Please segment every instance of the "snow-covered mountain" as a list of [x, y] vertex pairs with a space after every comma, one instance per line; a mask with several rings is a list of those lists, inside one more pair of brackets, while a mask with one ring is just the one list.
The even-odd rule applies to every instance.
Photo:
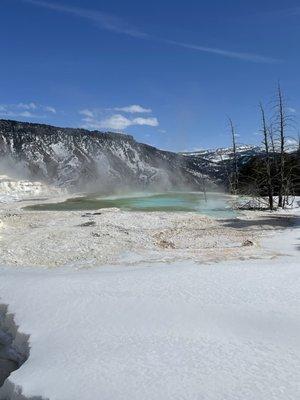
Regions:
[[[154, 186], [159, 189], [180, 188], [184, 187], [198, 189], [203, 187], [203, 177], [211, 188], [224, 183], [230, 167], [233, 154], [231, 148], [222, 148], [185, 153], [176, 153], [160, 150], [154, 147], [136, 142], [132, 136], [119, 133], [92, 131], [82, 129], [62, 128], [45, 125], [5, 120], [0, 120], [0, 174], [15, 175], [16, 180], [24, 179], [41, 182], [48, 185], [76, 190], [107, 191], [126, 188], [144, 188]], [[252, 158], [263, 153], [263, 148], [259, 146], [246, 145], [237, 147], [237, 152], [240, 165], [244, 165]], [[297, 151], [298, 146], [296, 142], [287, 144], [287, 152]]]
[[[232, 147], [226, 147], [228, 148], [207, 149], [199, 150], [191, 152], [186, 152], [180, 153], [189, 157], [199, 157], [212, 163], [218, 163], [224, 161], [229, 160], [233, 158], [233, 154]], [[264, 153], [264, 147], [256, 145], [241, 145], [236, 147], [237, 157], [244, 163], [254, 156], [256, 156]], [[285, 150], [287, 153], [291, 153], [297, 151], [299, 147], [299, 145], [296, 140], [290, 139], [286, 141]], [[277, 148], [274, 149], [279, 151], [279, 144], [277, 144]]]
[[[218, 162], [227, 160], [232, 158], [232, 148], [228, 148], [206, 149], [192, 152], [188, 152], [182, 153], [186, 156], [202, 157], [208, 161], [218, 163]], [[239, 157], [251, 156], [258, 154], [263, 150], [258, 146], [245, 145], [237, 147], [237, 153]]]
[[[201, 160], [202, 163], [206, 163], [206, 169], [218, 184], [222, 184], [227, 181], [230, 172], [233, 165], [232, 163], [233, 157], [233, 149], [229, 147], [227, 148], [221, 148], [180, 153], [184, 156], [195, 160]], [[253, 145], [241, 145], [236, 147], [237, 160], [240, 168], [243, 168], [249, 161], [255, 157], [259, 157], [264, 155], [265, 151], [263, 146]], [[287, 139], [285, 146], [285, 152], [290, 154], [298, 151], [299, 145], [295, 139]], [[275, 142], [275, 151], [279, 153], [279, 144]]]
[[104, 133], [96, 131], [91, 132], [82, 129], [62, 128], [45, 125], [4, 120], [0, 120], [0, 170], [2, 174], [7, 174], [11, 171], [17, 172], [25, 178], [37, 180], [55, 186], [78, 189], [86, 189], [95, 191], [128, 186], [146, 187], [153, 185], [164, 188], [188, 186], [194, 188], [202, 186], [202, 173], [209, 173], [206, 169], [206, 162], [200, 157], [195, 158], [161, 150], [135, 141], [133, 137], [128, 135], [108, 132]]

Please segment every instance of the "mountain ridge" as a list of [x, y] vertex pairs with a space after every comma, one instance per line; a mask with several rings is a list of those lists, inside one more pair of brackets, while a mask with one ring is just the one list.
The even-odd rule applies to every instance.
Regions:
[[187, 187], [200, 189], [203, 185], [203, 175], [205, 175], [208, 184], [214, 185], [214, 179], [206, 165], [205, 161], [200, 158], [189, 157], [168, 151], [161, 150], [147, 144], [139, 143], [130, 135], [112, 132], [89, 131], [81, 128], [62, 128], [45, 124], [39, 124], [1, 119], [0, 124], [0, 154], [2, 161], [0, 165], [5, 174], [5, 168], [16, 168], [28, 177], [59, 186], [73, 189], [96, 190], [109, 190], [117, 186], [143, 187], [160, 186], [165, 189], [177, 187]]

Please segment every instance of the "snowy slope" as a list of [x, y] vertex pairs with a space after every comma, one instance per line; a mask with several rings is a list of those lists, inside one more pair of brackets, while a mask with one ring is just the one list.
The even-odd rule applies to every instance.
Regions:
[[[232, 159], [233, 155], [232, 146], [227, 148], [205, 149], [197, 151], [191, 152], [185, 152], [181, 154], [190, 157], [199, 157], [213, 163], [217, 163], [231, 159]], [[240, 145], [236, 147], [237, 158], [247, 160], [258, 155], [264, 153], [264, 147], [256, 145]], [[296, 140], [289, 140], [285, 146], [285, 151], [288, 153], [292, 153], [298, 151], [299, 145]], [[274, 151], [280, 150], [279, 144], [277, 145]]]
[[[106, 268], [87, 270], [66, 270], [0, 269], [0, 284], [1, 302], [9, 304], [9, 310], [15, 313], [15, 320], [23, 332], [30, 333], [30, 355], [28, 361], [9, 378], [8, 390], [19, 387], [27, 399], [33, 397], [55, 400], [196, 400], [295, 400], [300, 398], [300, 347], [299, 291], [300, 275], [298, 253], [300, 228], [283, 232], [267, 241], [266, 245], [290, 255], [270, 260], [258, 260], [202, 266], [198, 265], [164, 265], [148, 268]], [[14, 397], [10, 391], [10, 399], [19, 399], [18, 394]], [[5, 399], [5, 387], [1, 395]]]
[[[227, 160], [232, 158], [233, 154], [232, 153], [232, 148], [227, 148], [206, 149], [193, 152], [188, 152], [182, 153], [186, 156], [202, 157], [208, 161], [215, 163]], [[258, 154], [264, 150], [260, 146], [246, 145], [242, 146], [237, 146], [237, 149], [236, 149], [238, 157], [244, 157], [246, 156], [251, 157]]]
[[116, 133], [89, 132], [83, 129], [59, 128], [47, 125], [34, 124], [4, 120], [0, 120], [0, 174], [6, 164], [20, 171], [30, 179], [39, 180], [62, 187], [73, 188], [77, 190], [84, 189], [95, 191], [127, 186], [137, 186], [141, 188], [151, 185], [160, 186], [164, 188], [186, 186], [198, 188], [202, 186], [201, 172], [205, 172], [204, 163], [200, 160], [157, 149], [148, 145], [136, 142], [132, 136]]

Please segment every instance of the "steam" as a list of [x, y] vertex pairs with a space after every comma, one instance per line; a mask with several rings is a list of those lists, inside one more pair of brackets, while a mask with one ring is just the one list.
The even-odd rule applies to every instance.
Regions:
[[4, 157], [2, 156], [0, 160], [0, 175], [7, 175], [9, 178], [17, 180], [26, 179], [31, 179], [32, 177], [30, 172], [25, 162], [20, 160], [21, 161], [15, 161], [17, 160], [9, 156]]

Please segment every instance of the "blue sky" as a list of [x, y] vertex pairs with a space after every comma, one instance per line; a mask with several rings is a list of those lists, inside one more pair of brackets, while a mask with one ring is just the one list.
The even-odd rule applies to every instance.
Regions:
[[284, 90], [293, 119], [298, 123], [300, 112], [300, 1], [259, 0], [246, 1], [234, 0], [186, 1], [166, 0], [157, 1], [91, 0], [0, 0], [1, 19], [0, 30], [1, 39], [0, 118], [5, 118], [92, 129], [123, 131], [134, 135], [136, 139], [165, 149], [180, 150], [226, 146], [229, 142], [227, 115], [234, 119], [241, 143], [257, 143], [259, 126], [258, 101], [264, 101], [269, 107], [279, 79]]

